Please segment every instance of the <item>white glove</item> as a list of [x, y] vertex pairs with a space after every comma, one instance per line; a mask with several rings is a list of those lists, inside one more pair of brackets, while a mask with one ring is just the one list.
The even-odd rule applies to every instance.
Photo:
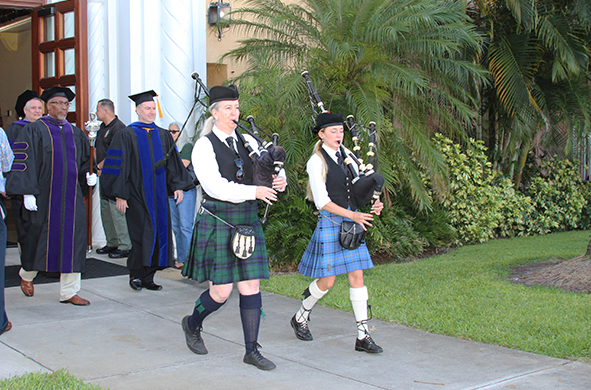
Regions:
[[37, 211], [36, 197], [33, 195], [24, 195], [24, 205], [27, 210], [32, 211]]
[[95, 186], [97, 182], [97, 175], [94, 173], [90, 174], [88, 171], [86, 174], [87, 181], [87, 185], [93, 187], [91, 186]]

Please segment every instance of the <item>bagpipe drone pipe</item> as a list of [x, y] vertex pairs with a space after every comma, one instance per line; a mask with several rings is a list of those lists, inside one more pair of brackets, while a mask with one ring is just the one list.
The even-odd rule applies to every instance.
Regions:
[[[382, 192], [385, 178], [374, 170], [374, 166], [376, 154], [376, 135], [375, 122], [370, 122], [368, 128], [355, 123], [353, 115], [347, 116], [347, 126], [351, 132], [352, 139], [355, 145], [353, 149], [354, 153], [348, 153], [342, 144], [340, 144], [340, 151], [349, 170], [353, 176], [352, 185], [352, 193], [358, 208], [367, 204], [370, 200], [374, 201], [378, 199]], [[301, 73], [307, 84], [310, 101], [314, 115], [317, 116], [316, 105], [321, 111], [321, 113], [327, 112], [317, 92], [314, 87], [307, 71]], [[359, 144], [359, 137], [358, 130], [367, 133], [368, 147], [367, 155], [368, 159], [368, 163], [364, 164], [360, 154], [361, 148]], [[358, 170], [354, 168], [354, 163], [358, 165]]]
[[[240, 131], [236, 131], [238, 138], [247, 150], [253, 163], [254, 176], [253, 181], [255, 185], [272, 188], [273, 179], [278, 175], [283, 167], [286, 157], [286, 152], [284, 148], [278, 145], [278, 141], [279, 137], [277, 133], [270, 134], [264, 130], [257, 127], [252, 116], [247, 116], [246, 121], [250, 124], [251, 129], [244, 125], [238, 121], [234, 121], [238, 128], [242, 129], [257, 141], [257, 152]], [[207, 96], [209, 96], [209, 89], [205, 86], [197, 73], [193, 72], [191, 76], [201, 87]], [[261, 221], [262, 223], [266, 223], [269, 207], [268, 203]], [[260, 136], [261, 132], [271, 140], [269, 141], [265, 140]]]

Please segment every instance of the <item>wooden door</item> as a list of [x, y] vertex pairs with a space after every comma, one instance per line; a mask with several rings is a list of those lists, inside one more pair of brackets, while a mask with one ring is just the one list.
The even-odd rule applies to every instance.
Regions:
[[32, 53], [33, 89], [39, 92], [53, 86], [62, 86], [71, 88], [77, 95], [71, 107], [67, 120], [81, 128], [88, 119], [89, 110], [88, 95], [87, 25], [87, 0], [68, 0], [40, 7], [34, 10], [32, 16]]

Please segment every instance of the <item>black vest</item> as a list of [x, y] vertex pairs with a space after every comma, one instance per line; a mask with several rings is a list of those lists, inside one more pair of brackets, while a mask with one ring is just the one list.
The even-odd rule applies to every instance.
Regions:
[[[221, 176], [232, 182], [249, 185], [253, 185], [253, 165], [246, 149], [240, 141], [235, 142], [240, 156], [243, 162], [243, 168], [244, 176], [243, 180], [239, 181], [236, 176], [238, 169], [235, 161], [238, 157], [234, 151], [230, 149], [227, 143], [223, 142], [212, 132], [205, 136], [211, 141], [216, 158]], [[205, 194], [207, 198], [212, 199], [209, 195]]]
[[348, 168], [346, 175], [341, 168], [328, 154], [323, 148], [319, 149], [322, 153], [327, 165], [328, 169], [326, 177], [326, 186], [329, 197], [335, 204], [346, 209], [349, 208], [354, 211], [357, 209], [357, 205], [351, 191], [351, 182], [353, 176]]

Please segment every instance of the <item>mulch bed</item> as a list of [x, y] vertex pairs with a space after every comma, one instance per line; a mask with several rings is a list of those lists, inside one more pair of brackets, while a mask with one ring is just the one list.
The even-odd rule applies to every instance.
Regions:
[[591, 294], [591, 258], [584, 256], [580, 256], [569, 260], [563, 261], [555, 260], [541, 263], [537, 263], [521, 266], [514, 268], [510, 278], [512, 282], [529, 286], [536, 285], [554, 287], [571, 292], [581, 292]]

